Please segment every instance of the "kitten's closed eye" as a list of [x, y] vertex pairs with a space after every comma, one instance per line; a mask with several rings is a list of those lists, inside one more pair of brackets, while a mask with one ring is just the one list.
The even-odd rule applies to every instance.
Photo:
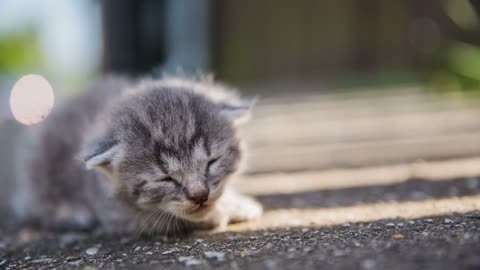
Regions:
[[220, 159], [220, 157], [218, 157], [211, 159], [207, 164], [207, 172], [210, 168], [210, 167]]
[[167, 177], [161, 178], [156, 180], [156, 182], [167, 182], [175, 184], [177, 186], [181, 186], [181, 185], [178, 181], [171, 177], [169, 176], [165, 176]]

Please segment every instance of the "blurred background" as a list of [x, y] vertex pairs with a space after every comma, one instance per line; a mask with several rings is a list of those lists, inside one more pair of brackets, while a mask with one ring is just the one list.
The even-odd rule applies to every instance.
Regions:
[[14, 175], [14, 143], [20, 129], [25, 128], [12, 115], [9, 101], [12, 89], [18, 79], [27, 74], [39, 74], [48, 81], [55, 95], [55, 106], [65, 98], [74, 94], [104, 74], [117, 73], [135, 76], [149, 74], [155, 76], [180, 71], [195, 74], [211, 71], [217, 79], [239, 88], [245, 95], [259, 95], [261, 99], [254, 120], [246, 130], [252, 146], [250, 174], [371, 166], [384, 164], [475, 156], [480, 153], [477, 99], [480, 88], [480, 0], [348, 0], [298, 1], [266, 0], [262, 1], [154, 0], [0, 0], [0, 153], [0, 203], [4, 206]]

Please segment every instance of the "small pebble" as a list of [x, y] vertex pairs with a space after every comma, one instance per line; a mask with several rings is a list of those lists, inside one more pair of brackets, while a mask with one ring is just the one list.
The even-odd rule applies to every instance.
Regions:
[[6, 262], [6, 260], [0, 258], [0, 266], [5, 264]]
[[32, 258], [29, 256], [27, 256], [23, 259], [26, 261], [30, 260]]
[[91, 247], [93, 248], [88, 248], [85, 252], [87, 255], [92, 256], [97, 254], [99, 250], [99, 248], [97, 247]]
[[69, 256], [65, 258], [65, 261], [68, 261], [66, 262], [70, 261], [74, 261], [80, 259], [77, 257], [73, 256]]
[[251, 252], [246, 249], [243, 249], [240, 253], [241, 257], [250, 256], [248, 255], [253, 254]]
[[38, 264], [49, 263], [53, 261], [53, 259], [49, 258], [45, 258], [43, 259], [39, 259], [31, 261], [31, 263], [36, 264]]
[[387, 227], [391, 228], [396, 226], [395, 225], [394, 223], [387, 223], [386, 226]]
[[433, 221], [433, 219], [425, 219], [425, 222], [432, 223]]
[[304, 253], [307, 253], [313, 250], [311, 247], [304, 247], [303, 250]]
[[404, 239], [405, 237], [406, 236], [400, 233], [397, 233], [392, 235], [392, 239], [401, 240], [399, 239]]
[[202, 264], [202, 262], [194, 258], [190, 257], [179, 257], [178, 260], [179, 262], [183, 262], [187, 267], [194, 266]]
[[205, 253], [204, 251], [204, 256], [209, 259], [213, 259], [214, 258], [219, 261], [223, 261], [225, 258], [225, 253], [221, 252], [206, 251]]
[[136, 252], [140, 251], [141, 247], [142, 246], [139, 246], [135, 247], [136, 248], [132, 251]]
[[445, 224], [450, 224], [454, 223], [453, 220], [446, 218], [444, 221]]
[[273, 246], [273, 244], [271, 243], [267, 243], [264, 247], [264, 249], [271, 249]]
[[399, 227], [403, 227], [406, 225], [403, 223], [398, 223], [397, 226]]
[[407, 223], [411, 225], [415, 224], [415, 221], [411, 220], [407, 221]]
[[68, 262], [68, 266], [69, 265], [73, 266], [78, 267], [83, 264], [83, 260], [81, 259], [80, 259], [79, 260]]
[[171, 254], [177, 251], [176, 249], [171, 249], [173, 250], [168, 250], [162, 253], [162, 255], [166, 255]]
[[144, 253], [147, 255], [153, 255], [153, 252], [149, 252], [151, 251]]

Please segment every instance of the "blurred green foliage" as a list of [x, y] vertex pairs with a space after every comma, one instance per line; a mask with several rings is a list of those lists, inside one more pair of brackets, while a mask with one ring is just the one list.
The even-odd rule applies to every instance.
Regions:
[[456, 96], [471, 100], [478, 100], [480, 97], [480, 47], [455, 41], [451, 41], [449, 45], [437, 52], [435, 58], [431, 61], [435, 64], [431, 71], [431, 79], [430, 84], [433, 89], [447, 94], [451, 96]]
[[447, 57], [448, 57], [448, 62], [453, 72], [464, 77], [470, 78], [480, 82], [480, 48], [472, 45], [461, 43], [455, 43], [450, 46]]
[[10, 33], [0, 35], [0, 72], [11, 73], [19, 72], [31, 69], [42, 67], [42, 54], [39, 46], [37, 37], [34, 30], [28, 30], [26, 31]]
[[[480, 46], [477, 44], [462, 42], [454, 38], [447, 41], [447, 43], [440, 47], [429, 57], [430, 65], [430, 81], [431, 87], [435, 90], [471, 100], [477, 100], [480, 96]], [[461, 1], [447, 0], [444, 6], [446, 14], [459, 28], [467, 33], [476, 33], [480, 36], [480, 26], [479, 19], [469, 1]]]

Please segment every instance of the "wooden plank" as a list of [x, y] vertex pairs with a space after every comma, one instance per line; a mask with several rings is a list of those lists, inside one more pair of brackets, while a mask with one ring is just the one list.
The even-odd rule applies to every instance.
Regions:
[[284, 145], [325, 144], [341, 142], [352, 142], [408, 138], [434, 136], [440, 134], [445, 135], [459, 133], [480, 131], [480, 121], [478, 121], [480, 110], [476, 109], [453, 110], [429, 112], [390, 114], [373, 113], [370, 115], [358, 117], [352, 116], [342, 120], [334, 119], [322, 119], [322, 115], [314, 113], [305, 113], [301, 115], [285, 115], [272, 118], [255, 120], [248, 127], [247, 133], [248, 142], [252, 147], [274, 145]]
[[394, 165], [362, 168], [328, 170], [286, 173], [273, 173], [257, 175], [252, 175], [243, 177], [236, 183], [237, 189], [246, 194], [255, 195], [282, 194], [290, 194], [310, 191], [331, 190], [343, 188], [362, 187], [397, 184], [408, 181], [411, 179], [424, 179], [430, 181], [443, 181], [458, 178], [464, 178], [477, 177], [480, 173], [480, 158], [467, 158], [444, 161], [417, 162]]
[[[291, 89], [299, 89], [303, 90], [296, 95], [295, 91], [290, 93], [288, 96], [280, 97], [267, 98], [260, 96], [259, 99], [261, 105], [258, 109], [267, 110], [280, 109], [285, 105], [297, 104], [302, 106], [311, 105], [323, 107], [324, 106], [332, 106], [336, 107], [344, 103], [350, 107], [353, 104], [368, 104], [375, 103], [379, 104], [383, 101], [393, 100], [400, 101], [406, 98], [408, 100], [423, 98], [431, 99], [436, 98], [441, 99], [440, 96], [429, 95], [417, 88], [407, 88], [400, 90], [377, 90], [354, 92], [341, 93], [336, 94], [332, 93], [328, 94], [318, 94], [322, 89], [316, 89], [316, 93], [312, 88], [312, 93], [305, 93], [302, 85], [291, 85]], [[256, 90], [250, 90], [260, 93], [267, 91], [258, 89]]]
[[[287, 118], [296, 120], [297, 118], [304, 119], [312, 118], [329, 120], [334, 119], [344, 119], [352, 117], [356, 117], [375, 116], [379, 114], [385, 115], [400, 114], [407, 114], [423, 112], [449, 111], [459, 109], [463, 109], [477, 106], [473, 104], [466, 104], [460, 101], [448, 100], [450, 101], [440, 100], [433, 100], [427, 101], [413, 100], [407, 103], [403, 102], [396, 102], [382, 103], [378, 106], [372, 106], [370, 103], [365, 106], [346, 106], [342, 107], [338, 106], [333, 107], [307, 106], [294, 103], [289, 105], [283, 105], [288, 108], [288, 112], [279, 113], [263, 110], [261, 105], [253, 110], [253, 119], [252, 123], [263, 122], [267, 121]], [[307, 108], [308, 113], [305, 112]]]
[[462, 134], [448, 135], [441, 135], [423, 138], [378, 141], [357, 143], [340, 143], [328, 145], [301, 145], [297, 146], [285, 145], [275, 145], [267, 147], [256, 147], [250, 154], [248, 160], [247, 173], [260, 173], [280, 171], [292, 171], [334, 168], [357, 167], [406, 162], [419, 159], [430, 160], [435, 160], [459, 157], [468, 157], [480, 155], [480, 131]]

